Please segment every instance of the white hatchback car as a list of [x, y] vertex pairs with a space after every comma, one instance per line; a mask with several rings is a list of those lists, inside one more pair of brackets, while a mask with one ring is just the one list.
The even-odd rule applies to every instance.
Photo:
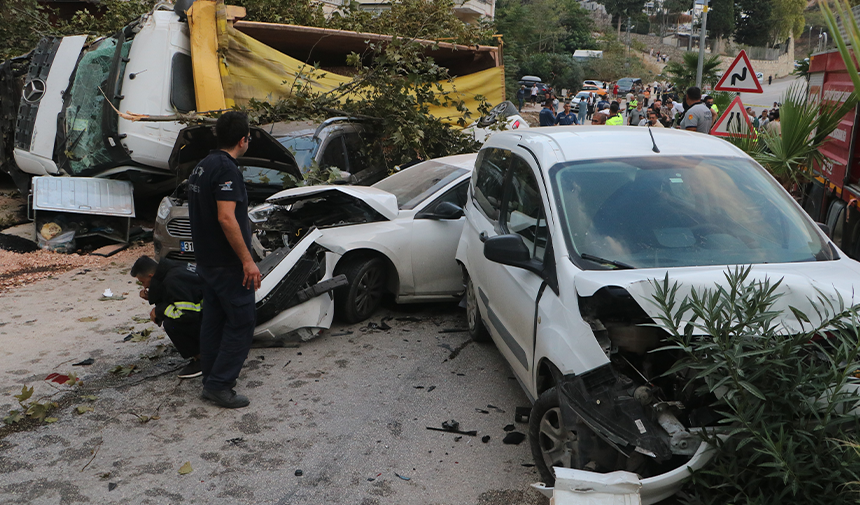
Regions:
[[657, 312], [649, 281], [667, 276], [685, 288], [711, 288], [724, 282], [726, 265], [752, 265], [752, 277], [782, 279], [784, 326], [798, 328], [788, 304], [814, 315], [809, 299], [824, 296], [849, 300], [860, 285], [860, 264], [843, 255], [791, 197], [767, 172], [729, 142], [698, 133], [664, 129], [634, 129], [625, 127], [587, 126], [572, 128], [547, 128], [497, 133], [490, 138], [479, 153], [465, 210], [466, 222], [456, 256], [464, 268], [468, 322], [473, 339], [493, 339], [533, 403], [528, 436], [538, 469], [547, 487], [554, 485], [553, 466], [605, 472], [624, 470], [640, 475], [642, 503], [653, 503], [676, 492], [691, 469], [701, 468], [711, 456], [694, 431], [714, 424], [720, 417], [709, 407], [714, 399], [695, 396], [683, 377], [663, 375], [676, 361], [668, 351], [651, 352], [663, 345], [663, 331], [650, 325]]

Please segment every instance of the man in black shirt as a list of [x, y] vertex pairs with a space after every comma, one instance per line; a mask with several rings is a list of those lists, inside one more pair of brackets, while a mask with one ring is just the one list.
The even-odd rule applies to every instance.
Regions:
[[251, 230], [247, 212], [248, 200], [242, 175], [235, 160], [246, 153], [251, 138], [247, 117], [240, 112], [230, 111], [220, 117], [215, 126], [218, 149], [213, 151], [196, 166], [188, 180], [189, 211], [199, 275], [203, 282], [203, 300], [200, 348], [203, 383], [202, 397], [226, 408], [240, 408], [250, 404], [248, 398], [232, 390], [250, 349], [256, 320], [254, 291], [260, 287], [261, 275], [250, 253]]
[[196, 272], [196, 264], [165, 259], [159, 263], [147, 256], [141, 256], [132, 267], [130, 273], [139, 280], [143, 287], [139, 295], [153, 306], [149, 318], [156, 324], [162, 326], [179, 353], [184, 358], [192, 360], [179, 372], [178, 377], [184, 379], [201, 376], [200, 353], [201, 301], [203, 297], [201, 282]]

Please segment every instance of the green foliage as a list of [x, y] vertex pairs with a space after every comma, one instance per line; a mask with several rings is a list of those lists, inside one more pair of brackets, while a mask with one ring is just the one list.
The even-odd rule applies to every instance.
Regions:
[[616, 26], [619, 33], [621, 29], [621, 24], [627, 22], [626, 18], [629, 16], [634, 16], [640, 13], [643, 9], [645, 4], [645, 0], [603, 0], [598, 2], [605, 6], [607, 12], [612, 16], [613, 22]]
[[708, 12], [707, 21], [707, 29], [709, 37], [718, 38], [730, 37], [735, 32], [735, 15], [734, 0], [711, 0], [711, 7]]
[[757, 141], [729, 139], [767, 169], [786, 187], [793, 187], [808, 180], [809, 174], [806, 168], [815, 163], [822, 163], [825, 158], [820, 152], [820, 148], [839, 124], [843, 117], [851, 111], [857, 103], [857, 97], [852, 93], [844, 103], [832, 102], [821, 103], [810, 99], [803, 85], [795, 84], [787, 90], [783, 97], [780, 112], [781, 135], [765, 131], [760, 134]]
[[59, 24], [58, 28], [64, 35], [77, 34], [87, 34], [93, 36], [103, 36], [115, 33], [124, 28], [127, 24], [153, 9], [158, 0], [101, 0], [98, 4], [98, 11], [91, 12], [87, 9], [79, 11], [68, 22]]
[[[696, 84], [696, 80], [698, 60], [698, 52], [685, 52], [681, 60], [673, 59], [664, 67], [663, 72], [677, 89], [682, 91]], [[719, 56], [715, 55], [710, 57], [706, 56], [703, 62], [702, 85], [715, 85], [719, 80], [716, 74], [720, 61]]]
[[310, 26], [324, 26], [325, 18], [322, 8], [324, 4], [308, 0], [229, 0], [229, 4], [245, 7], [247, 14], [246, 19], [255, 21]]
[[35, 0], [6, 0], [3, 7], [7, 17], [4, 22], [0, 23], [0, 61], [27, 53], [33, 48], [42, 36], [56, 34], [56, 29], [49, 23], [49, 16], [52, 11], [40, 4]]
[[781, 295], [779, 282], [751, 278], [751, 267], [739, 267], [725, 272], [726, 283], [713, 289], [693, 290], [681, 300], [679, 284], [670, 282], [668, 275], [661, 281], [654, 280], [654, 302], [660, 313], [655, 322], [668, 333], [670, 345], [663, 350], [677, 352], [681, 357], [667, 374], [682, 373], [689, 377], [699, 396], [714, 398], [713, 408], [721, 414], [723, 427], [713, 432], [703, 432], [703, 437], [718, 450], [713, 460], [702, 470], [695, 473], [686, 488], [689, 503], [706, 505], [795, 503], [829, 505], [856, 504], [857, 496], [844, 486], [860, 478], [860, 454], [851, 447], [857, 443], [858, 417], [852, 410], [859, 406], [857, 373], [860, 344], [857, 337], [860, 306], [846, 307], [841, 299], [833, 302], [822, 294], [813, 302], [818, 313], [809, 317], [793, 308], [793, 315], [802, 329], [788, 335], [781, 323], [782, 312], [776, 308]]
[[769, 43], [771, 39], [770, 32], [770, 20], [773, 8], [772, 2], [768, 0], [735, 0], [735, 22], [736, 26], [735, 37], [736, 42], [751, 46], [763, 46]]
[[546, 82], [552, 85], [555, 90], [568, 89], [578, 91], [584, 79], [583, 70], [570, 54], [548, 53], [538, 53], [527, 56], [519, 65], [519, 69], [522, 74], [539, 76]]

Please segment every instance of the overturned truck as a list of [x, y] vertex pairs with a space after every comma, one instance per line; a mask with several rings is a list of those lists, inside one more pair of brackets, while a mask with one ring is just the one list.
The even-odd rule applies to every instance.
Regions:
[[[86, 36], [46, 37], [28, 54], [0, 64], [0, 168], [11, 176], [25, 194], [33, 176], [107, 177], [132, 181], [136, 195], [167, 194], [177, 185], [175, 175], [168, 169], [168, 159], [182, 125], [176, 115], [208, 112], [247, 104], [250, 99], [269, 100], [289, 95], [291, 88], [283, 83], [299, 80], [319, 91], [331, 90], [350, 79], [324, 69], [345, 68], [347, 53], [365, 51], [368, 43], [386, 43], [388, 36], [307, 27], [242, 21], [244, 9], [209, 0], [191, 1], [171, 9], [161, 4], [114, 35], [89, 42]], [[427, 54], [457, 77], [453, 83], [469, 108], [477, 111], [476, 94], [498, 105], [504, 101], [503, 69], [498, 47], [470, 46], [423, 41]], [[439, 107], [432, 112], [440, 118], [462, 117], [462, 111]], [[323, 70], [313, 68], [319, 62]]]

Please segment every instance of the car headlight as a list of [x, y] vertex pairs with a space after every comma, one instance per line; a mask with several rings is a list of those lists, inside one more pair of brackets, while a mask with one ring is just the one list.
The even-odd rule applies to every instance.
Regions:
[[266, 221], [271, 213], [274, 209], [275, 205], [269, 203], [265, 203], [251, 208], [248, 212], [249, 219], [253, 223], [262, 223]]
[[173, 205], [169, 197], [164, 197], [161, 202], [158, 208], [157, 213], [157, 220], [163, 221], [169, 216], [171, 209]]

